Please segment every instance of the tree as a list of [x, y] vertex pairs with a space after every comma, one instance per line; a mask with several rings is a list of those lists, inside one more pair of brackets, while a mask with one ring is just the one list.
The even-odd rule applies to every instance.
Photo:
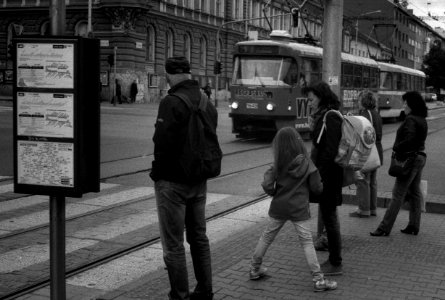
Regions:
[[426, 75], [426, 86], [432, 86], [438, 93], [441, 89], [445, 89], [445, 50], [441, 49], [440, 43], [436, 43], [431, 48], [429, 52], [425, 57], [423, 63], [423, 70]]

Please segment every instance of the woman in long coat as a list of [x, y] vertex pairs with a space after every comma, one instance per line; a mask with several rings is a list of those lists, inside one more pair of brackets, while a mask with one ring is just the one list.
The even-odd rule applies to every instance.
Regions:
[[[327, 275], [342, 275], [342, 269], [341, 242], [340, 227], [337, 212], [337, 206], [342, 205], [342, 193], [343, 171], [342, 167], [335, 163], [335, 158], [337, 154], [341, 136], [341, 127], [343, 120], [337, 113], [328, 111], [333, 110], [338, 110], [340, 106], [340, 102], [336, 96], [325, 82], [320, 82], [303, 89], [310, 102], [311, 114], [309, 121], [312, 133], [312, 144], [311, 157], [319, 171], [322, 178], [324, 189], [321, 195], [312, 200], [319, 203], [321, 217], [326, 229], [328, 241], [329, 259], [321, 265], [322, 271]], [[326, 122], [323, 127], [323, 119], [326, 114]]]

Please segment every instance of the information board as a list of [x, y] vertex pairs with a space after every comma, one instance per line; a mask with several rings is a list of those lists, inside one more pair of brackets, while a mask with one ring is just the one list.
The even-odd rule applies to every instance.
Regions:
[[17, 85], [21, 87], [70, 89], [74, 88], [74, 44], [50, 43], [17, 43]]
[[81, 197], [84, 192], [99, 192], [100, 166], [100, 130], [99, 125], [100, 103], [99, 99], [100, 71], [100, 49], [98, 40], [79, 37], [18, 37], [13, 39], [15, 52], [13, 89], [14, 103], [14, 192], [19, 193], [37, 194], [41, 195]]

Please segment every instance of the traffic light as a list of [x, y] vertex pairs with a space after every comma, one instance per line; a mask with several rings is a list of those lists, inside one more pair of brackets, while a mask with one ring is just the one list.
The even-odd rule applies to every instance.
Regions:
[[293, 22], [293, 27], [298, 27], [299, 11], [299, 9], [297, 8], [292, 8], [291, 10]]
[[114, 54], [110, 54], [107, 59], [108, 63], [110, 66], [111, 68], [114, 64]]
[[215, 61], [214, 69], [214, 73], [215, 75], [217, 74], [221, 74], [222, 64], [220, 61]]

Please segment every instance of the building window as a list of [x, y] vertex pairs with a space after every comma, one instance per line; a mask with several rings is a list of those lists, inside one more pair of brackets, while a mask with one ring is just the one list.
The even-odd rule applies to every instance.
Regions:
[[201, 0], [200, 2], [200, 6], [201, 12], [206, 12], [207, 14], [208, 10], [207, 1], [205, 0]]
[[205, 37], [203, 35], [200, 40], [200, 66], [202, 67], [206, 67], [207, 63], [207, 41]]
[[86, 37], [88, 36], [88, 32], [87, 29], [88, 25], [87, 21], [79, 21], [75, 27], [75, 34], [73, 35], [78, 36]]
[[146, 46], [146, 60], [150, 62], [154, 62], [155, 60], [155, 32], [154, 27], [150, 25], [150, 26], [147, 27]]
[[185, 58], [190, 62], [191, 60], [191, 38], [189, 33], [185, 33], [183, 39], [184, 37], [183, 43], [184, 49], [184, 53], [183, 53]]
[[174, 50], [173, 36], [173, 32], [169, 29], [166, 31], [165, 42], [166, 42], [165, 53], [166, 58], [171, 57], [173, 56]]

